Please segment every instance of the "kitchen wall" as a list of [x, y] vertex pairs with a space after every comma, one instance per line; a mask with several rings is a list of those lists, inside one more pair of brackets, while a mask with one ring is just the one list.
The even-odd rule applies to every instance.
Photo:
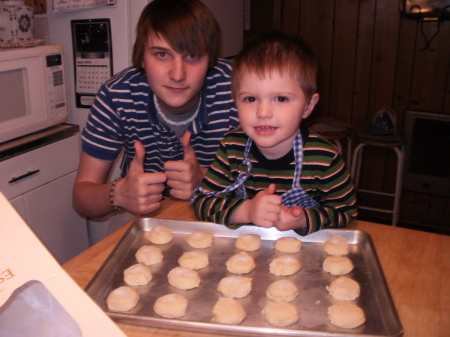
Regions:
[[[419, 22], [400, 16], [399, 1], [389, 0], [251, 0], [251, 24], [244, 37], [248, 38], [259, 32], [274, 28], [297, 34], [303, 37], [316, 52], [321, 62], [320, 87], [321, 99], [315, 111], [315, 117], [331, 116], [353, 125], [353, 145], [358, 144], [355, 135], [365, 122], [371, 120], [374, 113], [384, 106], [393, 107], [397, 113], [398, 125], [403, 125], [405, 109], [420, 110], [450, 114], [450, 21], [441, 22], [439, 28], [437, 23], [423, 23], [423, 35]], [[418, 193], [403, 191], [400, 213], [400, 221], [450, 227], [450, 198]], [[383, 190], [390, 192], [394, 190], [394, 173], [396, 162], [394, 152], [383, 149], [368, 149], [369, 158], [363, 165], [363, 187], [371, 189], [383, 186]], [[360, 201], [369, 202], [375, 206], [389, 205], [393, 202], [389, 198], [378, 197]], [[430, 38], [440, 29], [427, 50], [421, 50], [427, 45], [424, 36]]]

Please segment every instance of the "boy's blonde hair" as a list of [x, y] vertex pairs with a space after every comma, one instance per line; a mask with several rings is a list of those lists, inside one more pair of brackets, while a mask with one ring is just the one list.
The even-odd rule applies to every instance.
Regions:
[[139, 19], [136, 29], [136, 40], [133, 47], [132, 61], [134, 66], [143, 72], [142, 63], [149, 36], [153, 35], [165, 39], [174, 50], [179, 53], [186, 52], [192, 55], [209, 55], [209, 68], [214, 67], [219, 53], [220, 43], [220, 36], [219, 27], [211, 11], [200, 0], [154, 0], [145, 7]]
[[318, 62], [312, 50], [297, 36], [296, 36], [275, 31], [261, 34], [249, 42], [236, 57], [233, 67], [231, 88], [233, 97], [235, 97], [241, 79], [245, 73], [250, 72], [254, 73], [263, 78], [273, 72], [277, 72], [281, 74], [288, 73], [298, 81], [308, 102], [317, 91]]

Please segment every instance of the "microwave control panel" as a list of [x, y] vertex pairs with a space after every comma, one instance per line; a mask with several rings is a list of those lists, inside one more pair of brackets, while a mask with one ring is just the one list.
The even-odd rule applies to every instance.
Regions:
[[66, 99], [64, 74], [62, 58], [62, 54], [53, 54], [46, 56], [47, 75], [48, 91], [49, 95], [48, 100], [49, 106], [51, 111], [54, 111], [66, 107]]
[[80, 108], [90, 108], [101, 85], [112, 76], [112, 50], [110, 24], [110, 19], [88, 19], [84, 20], [72, 20], [72, 34], [74, 57], [75, 89], [76, 93], [76, 106]]

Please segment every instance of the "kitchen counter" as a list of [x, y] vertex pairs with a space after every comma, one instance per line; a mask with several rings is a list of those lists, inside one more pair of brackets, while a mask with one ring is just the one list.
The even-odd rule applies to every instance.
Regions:
[[[417, 231], [362, 221], [354, 221], [347, 229], [361, 230], [369, 234], [372, 239], [388, 284], [404, 330], [404, 337], [445, 337], [450, 335], [450, 260], [448, 256], [450, 249], [450, 236]], [[63, 265], [63, 267], [79, 286], [84, 289], [121, 238], [131, 224], [127, 224]], [[158, 218], [196, 220], [192, 207], [188, 202], [169, 198], [162, 202], [161, 209], [149, 215]], [[210, 336], [212, 332], [208, 333], [197, 333], [119, 324], [126, 335], [132, 337], [155, 336], [184, 336], [197, 337]], [[218, 337], [224, 336], [213, 333]]]
[[0, 143], [0, 161], [2, 161], [18, 155], [35, 149], [70, 136], [77, 133], [79, 130], [79, 126], [70, 124], [63, 123], [17, 138], [6, 142]]

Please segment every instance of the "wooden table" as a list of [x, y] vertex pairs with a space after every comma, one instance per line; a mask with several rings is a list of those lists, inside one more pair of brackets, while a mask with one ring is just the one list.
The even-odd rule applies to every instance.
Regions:
[[[450, 251], [450, 236], [441, 235], [361, 221], [355, 221], [347, 228], [361, 230], [367, 232], [371, 237], [374, 244], [404, 329], [404, 337], [450, 337], [450, 259], [448, 255]], [[79, 286], [84, 289], [130, 225], [129, 223], [63, 265], [63, 267]], [[169, 198], [164, 201], [160, 210], [149, 215], [153, 217], [174, 219], [196, 220], [193, 210], [188, 202], [179, 201]], [[118, 324], [127, 336], [135, 337], [148, 336], [190, 336], [195, 337], [210, 336], [213, 332], [203, 334], [199, 333], [152, 328], [147, 327]], [[218, 337], [224, 335], [213, 334]]]

